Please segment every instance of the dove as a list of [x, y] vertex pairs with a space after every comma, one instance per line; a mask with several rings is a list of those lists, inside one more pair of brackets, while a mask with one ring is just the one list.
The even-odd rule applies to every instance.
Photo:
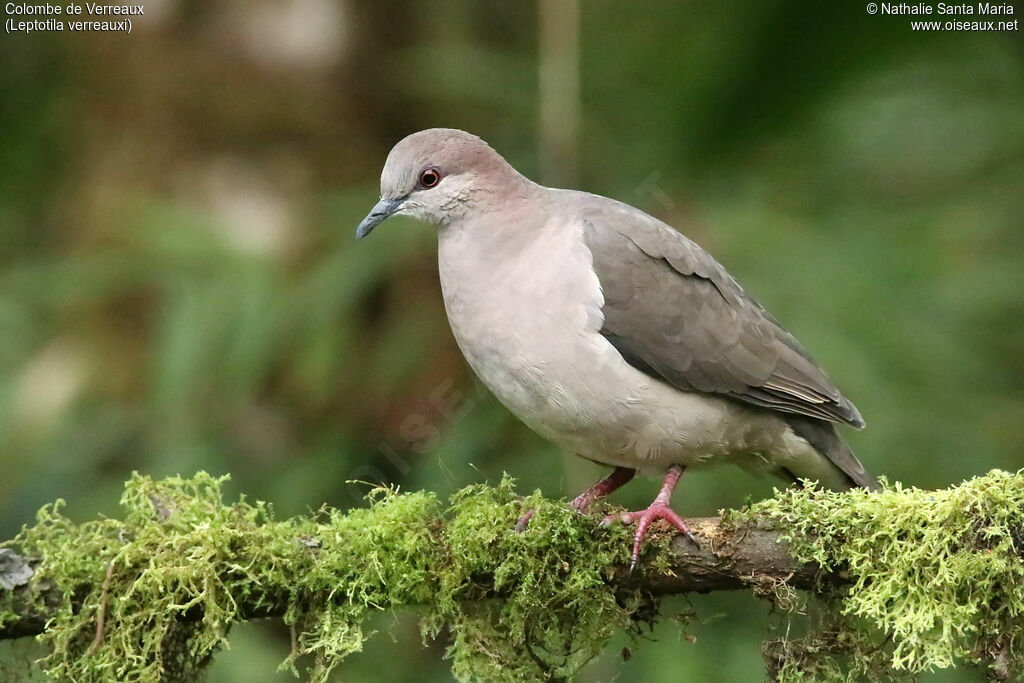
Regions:
[[[364, 238], [390, 216], [406, 214], [437, 228], [439, 274], [447, 316], [457, 344], [476, 375], [519, 420], [567, 452], [613, 468], [610, 474], [574, 499], [570, 506], [582, 512], [632, 479], [637, 472], [664, 476], [664, 484], [649, 508], [604, 519], [636, 524], [630, 564], [636, 568], [644, 536], [652, 523], [661, 519], [695, 540], [686, 521], [670, 508], [671, 497], [684, 470], [729, 463], [759, 474], [773, 474], [788, 481], [811, 480], [834, 490], [879, 486], [838, 434], [836, 424], [864, 427], [860, 413], [804, 349], [707, 251], [667, 224], [626, 203], [581, 191], [549, 188], [527, 179], [479, 137], [459, 130], [438, 128], [413, 133], [396, 144], [386, 159], [380, 179], [380, 200], [356, 229], [356, 238]], [[517, 526], [524, 529], [532, 511]]]

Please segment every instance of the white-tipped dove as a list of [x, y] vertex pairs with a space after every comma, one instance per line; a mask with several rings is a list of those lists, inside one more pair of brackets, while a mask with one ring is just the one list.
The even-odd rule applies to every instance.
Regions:
[[598, 195], [541, 186], [524, 177], [481, 139], [458, 129], [427, 129], [404, 138], [389, 153], [381, 177], [381, 199], [357, 228], [357, 237], [364, 237], [389, 216], [404, 213], [437, 226], [440, 280], [451, 329], [470, 366], [503, 404], [532, 429], [572, 453], [616, 469], [571, 502], [580, 511], [630, 480], [638, 469], [665, 475], [663, 488], [649, 508], [619, 516], [624, 523], [637, 523], [632, 559], [635, 567], [642, 539], [651, 522], [662, 518], [693, 538], [686, 523], [668, 507], [672, 491], [685, 468], [727, 462], [792, 479], [810, 479], [835, 489], [879, 486], [837, 434], [833, 422], [863, 428], [861, 415], [791, 335], [745, 291], [709, 253], [666, 224], [631, 206]]

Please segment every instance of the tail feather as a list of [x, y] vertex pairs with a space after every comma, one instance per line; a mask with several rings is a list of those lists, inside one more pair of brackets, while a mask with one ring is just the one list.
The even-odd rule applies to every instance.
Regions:
[[842, 440], [831, 422], [798, 415], [786, 415], [785, 419], [793, 431], [803, 438], [846, 475], [850, 482], [850, 487], [862, 487], [872, 491], [880, 489], [878, 481], [870, 475], [848, 446]]

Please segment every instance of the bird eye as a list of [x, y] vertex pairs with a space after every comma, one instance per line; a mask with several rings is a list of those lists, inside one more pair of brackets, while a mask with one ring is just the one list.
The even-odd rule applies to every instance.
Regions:
[[419, 184], [424, 188], [431, 188], [436, 186], [440, 181], [442, 177], [441, 172], [437, 169], [433, 167], [427, 167], [419, 174]]

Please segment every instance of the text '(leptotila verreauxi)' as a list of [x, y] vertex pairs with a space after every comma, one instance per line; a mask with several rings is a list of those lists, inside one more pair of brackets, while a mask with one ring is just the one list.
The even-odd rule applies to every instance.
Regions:
[[480, 138], [455, 129], [429, 129], [405, 137], [389, 153], [381, 177], [381, 199], [356, 229], [362, 238], [390, 216], [403, 213], [426, 221], [439, 228], [439, 271], [446, 310], [455, 339], [474, 371], [505, 406], [534, 430], [566, 450], [616, 469], [571, 502], [580, 511], [630, 480], [638, 470], [663, 472], [665, 485], [647, 510], [621, 515], [623, 522], [636, 522], [633, 565], [649, 523], [662, 518], [690, 536], [686, 523], [668, 507], [671, 494], [685, 468], [724, 462], [793, 479], [809, 479], [834, 489], [879, 486], [837, 434], [833, 422], [863, 427], [861, 416], [793, 337], [745, 291], [710, 254], [666, 224], [631, 206], [595, 194], [543, 187], [522, 176]]

